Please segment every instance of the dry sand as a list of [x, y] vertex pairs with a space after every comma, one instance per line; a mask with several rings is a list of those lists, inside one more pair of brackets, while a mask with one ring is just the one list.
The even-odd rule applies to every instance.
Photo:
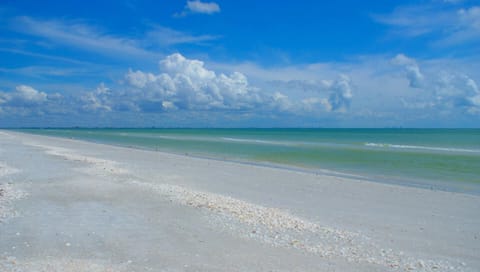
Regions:
[[189, 157], [159, 152], [147, 151], [6, 131], [0, 133], [0, 271], [480, 271], [480, 196], [407, 187], [281, 169]]

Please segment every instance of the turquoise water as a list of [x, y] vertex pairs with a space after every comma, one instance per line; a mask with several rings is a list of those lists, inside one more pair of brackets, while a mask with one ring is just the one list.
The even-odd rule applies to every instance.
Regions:
[[480, 192], [480, 129], [33, 129], [22, 131], [37, 134], [66, 137], [111, 144], [178, 153], [187, 153], [191, 155], [221, 159], [280, 165], [286, 167], [300, 167], [309, 171], [318, 171], [325, 169], [364, 176], [369, 179], [433, 188], [476, 193]]

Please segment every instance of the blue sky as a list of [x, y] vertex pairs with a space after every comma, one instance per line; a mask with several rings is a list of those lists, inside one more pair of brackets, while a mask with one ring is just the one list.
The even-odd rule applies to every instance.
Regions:
[[20, 126], [197, 127], [480, 127], [480, 1], [454, 0], [407, 1], [165, 1], [6, 1], [0, 2], [0, 127]]

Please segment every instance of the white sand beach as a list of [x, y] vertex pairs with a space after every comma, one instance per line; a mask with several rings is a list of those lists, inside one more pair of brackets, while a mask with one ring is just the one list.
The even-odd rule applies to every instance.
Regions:
[[0, 132], [0, 271], [270, 271], [480, 271], [480, 196], [450, 192], [438, 191], [297, 171], [98, 144], [74, 140], [26, 134], [4, 130]]

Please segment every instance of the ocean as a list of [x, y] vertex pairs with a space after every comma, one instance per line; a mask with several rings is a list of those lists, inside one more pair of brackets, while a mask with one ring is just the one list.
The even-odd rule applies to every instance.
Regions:
[[53, 136], [57, 136], [143, 149], [155, 150], [208, 158], [258, 164], [340, 176], [355, 176], [361, 179], [441, 190], [480, 194], [480, 129], [24, 129], [23, 132]]

